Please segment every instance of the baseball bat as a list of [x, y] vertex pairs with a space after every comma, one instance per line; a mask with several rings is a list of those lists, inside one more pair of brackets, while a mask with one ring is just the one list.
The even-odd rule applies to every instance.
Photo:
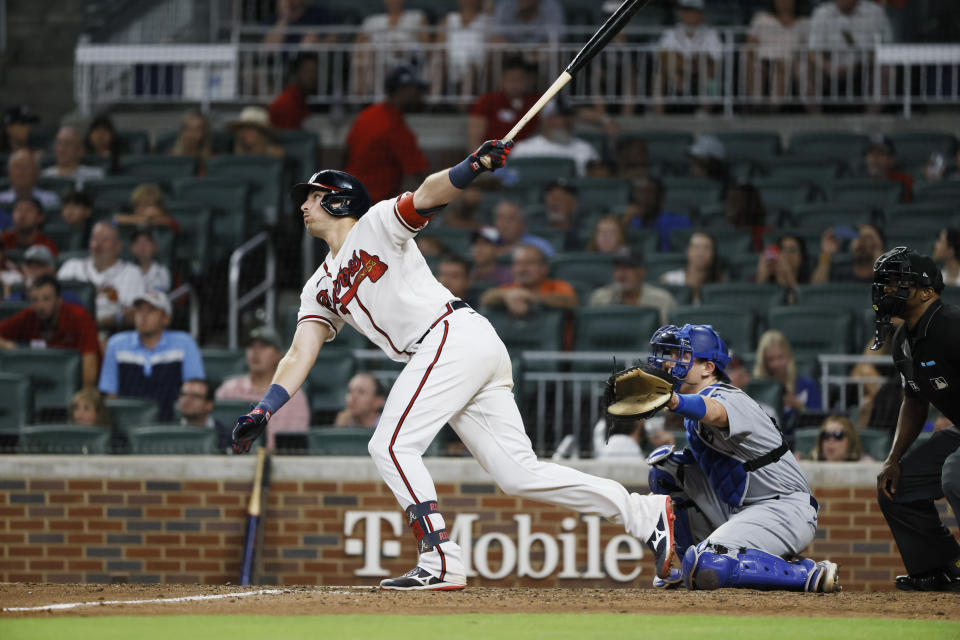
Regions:
[[257, 460], [254, 481], [249, 503], [239, 584], [244, 586], [250, 585], [255, 573], [254, 569], [257, 551], [263, 538], [258, 534], [261, 529], [261, 513], [263, 505], [263, 497], [269, 485], [269, 456], [265, 448], [259, 447], [257, 453]]

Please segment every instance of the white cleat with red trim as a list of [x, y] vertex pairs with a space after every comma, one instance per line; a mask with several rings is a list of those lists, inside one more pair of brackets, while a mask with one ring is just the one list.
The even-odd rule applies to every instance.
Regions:
[[462, 590], [467, 586], [465, 577], [452, 578], [448, 575], [442, 580], [434, 576], [422, 568], [417, 566], [402, 576], [381, 581], [380, 590], [435, 590], [439, 591], [454, 590]]

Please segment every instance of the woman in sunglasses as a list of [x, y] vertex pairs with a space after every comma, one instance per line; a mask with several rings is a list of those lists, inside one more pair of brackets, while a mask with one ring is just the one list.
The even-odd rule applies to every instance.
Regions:
[[835, 462], [854, 461], [874, 461], [869, 455], [863, 454], [860, 438], [851, 420], [844, 416], [830, 416], [824, 422], [819, 433], [816, 447], [812, 454], [812, 460]]

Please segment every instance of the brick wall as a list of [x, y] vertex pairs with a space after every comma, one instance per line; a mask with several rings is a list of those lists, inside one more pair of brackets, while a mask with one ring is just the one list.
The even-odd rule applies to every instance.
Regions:
[[[47, 457], [42, 466], [10, 468], [27, 456], [0, 457], [0, 581], [87, 582], [224, 583], [237, 581], [248, 495], [251, 487], [252, 461], [225, 458], [181, 458], [177, 469], [157, 458], [113, 457], [91, 458]], [[269, 584], [365, 585], [380, 580], [370, 569], [398, 575], [412, 566], [415, 547], [394, 499], [366, 460], [330, 459], [321, 467], [319, 458], [276, 460], [265, 519], [262, 582]], [[628, 542], [609, 543], [624, 531], [619, 525], [603, 524], [547, 505], [503, 495], [471, 460], [443, 461], [441, 470], [434, 470], [441, 506], [452, 532], [459, 518], [460, 535], [469, 529], [472, 543], [471, 565], [479, 557], [486, 575], [497, 572], [505, 558], [515, 568], [503, 579], [473, 577], [470, 584], [488, 586], [644, 587], [649, 584], [653, 565], [647, 556], [638, 563]], [[835, 480], [814, 491], [821, 503], [820, 530], [807, 556], [841, 562], [841, 582], [846, 590], [890, 589], [893, 576], [904, 570], [870, 486], [837, 486]], [[520, 528], [552, 538], [556, 569], [543, 579], [517, 575], [524, 551], [517, 549]], [[536, 574], [550, 554], [541, 541], [528, 547], [529, 569]], [[622, 481], [645, 476], [645, 466], [620, 466], [607, 474]], [[608, 565], [623, 578], [641, 566], [641, 575], [624, 583], [606, 574]], [[875, 478], [873, 464], [858, 475]], [[382, 552], [365, 555], [374, 543]], [[583, 470], [601, 472], [594, 462]], [[507, 537], [506, 549], [495, 539]], [[142, 478], [122, 477], [141, 473]]]

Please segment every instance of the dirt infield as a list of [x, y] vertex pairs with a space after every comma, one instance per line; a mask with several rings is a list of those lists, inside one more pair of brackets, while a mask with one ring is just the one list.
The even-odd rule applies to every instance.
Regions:
[[[802, 594], [728, 590], [712, 592], [582, 589], [514, 589], [470, 588], [462, 592], [438, 593], [388, 593], [369, 587], [263, 587], [280, 593], [240, 597], [231, 594], [258, 590], [227, 585], [60, 585], [2, 582], [0, 590], [1, 607], [35, 607], [78, 602], [101, 604], [54, 611], [2, 611], [0, 617], [41, 616], [258, 614], [265, 615], [376, 614], [547, 613], [627, 613], [677, 615], [681, 614], [759, 616], [843, 617], [960, 620], [960, 594], [928, 594], [893, 592], [871, 593]], [[111, 604], [111, 601], [162, 600], [166, 602]], [[177, 602], [175, 598], [226, 596], [219, 598]]]

